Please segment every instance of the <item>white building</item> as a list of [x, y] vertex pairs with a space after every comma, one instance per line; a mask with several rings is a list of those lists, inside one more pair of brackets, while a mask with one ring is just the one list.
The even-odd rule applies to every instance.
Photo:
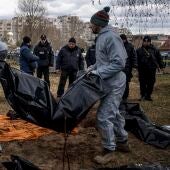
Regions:
[[8, 32], [12, 32], [12, 20], [0, 20], [0, 38], [6, 38]]
[[[61, 39], [59, 40], [63, 42], [60, 44], [64, 44], [67, 43], [67, 42], [70, 37], [74, 37], [80, 42], [84, 41], [85, 42], [87, 46], [89, 46], [94, 42], [96, 35], [92, 33], [91, 29], [88, 27], [90, 27], [90, 23], [88, 22], [84, 23], [78, 16], [73, 16], [70, 15], [66, 16], [59, 16], [55, 18], [47, 18], [44, 21], [46, 24], [54, 26], [58, 29], [59, 29], [61, 34]], [[21, 36], [23, 28], [25, 23], [25, 19], [21, 17], [15, 17], [10, 20], [0, 20], [0, 36], [1, 38], [6, 36], [8, 32], [12, 32], [13, 34], [14, 41], [17, 42], [20, 40], [21, 40]], [[114, 27], [114, 30], [118, 32], [119, 34], [123, 33], [127, 35], [131, 35], [131, 32], [126, 28], [122, 28]]]

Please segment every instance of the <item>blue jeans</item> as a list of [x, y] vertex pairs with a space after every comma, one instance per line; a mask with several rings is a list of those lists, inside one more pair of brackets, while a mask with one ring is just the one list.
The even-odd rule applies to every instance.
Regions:
[[125, 122], [125, 121], [124, 117], [120, 115], [119, 108], [120, 103], [122, 99], [122, 96], [124, 92], [125, 86], [125, 82], [119, 87], [115, 87], [107, 96], [102, 99], [99, 107], [97, 113], [97, 124], [99, 132], [101, 136], [103, 147], [109, 150], [115, 150], [116, 144], [116, 142], [122, 142], [127, 140], [128, 136], [128, 135], [124, 128]]

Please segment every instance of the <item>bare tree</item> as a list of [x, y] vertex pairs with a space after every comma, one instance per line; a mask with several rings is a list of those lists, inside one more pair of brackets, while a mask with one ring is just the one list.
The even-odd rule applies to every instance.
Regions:
[[[135, 25], [139, 29], [139, 33], [140, 32], [144, 30], [147, 30], [148, 26], [149, 25], [153, 25], [158, 22], [160, 22], [162, 27], [166, 24], [170, 15], [170, 10], [169, 12], [170, 6], [170, 1], [168, 0], [107, 0], [109, 1], [105, 1], [105, 5], [108, 5], [112, 7], [111, 12], [113, 19], [115, 25], [119, 25], [123, 28], [125, 26], [129, 28]], [[92, 4], [96, 5], [96, 3], [103, 4], [103, 0], [91, 0]], [[119, 13], [116, 12], [119, 11]]]
[[68, 41], [70, 37], [74, 37], [76, 40], [78, 45], [85, 46], [86, 44], [81, 36], [82, 36], [82, 35], [84, 31], [84, 25], [83, 21], [80, 20], [78, 16], [60, 16], [59, 18], [62, 26], [61, 39], [59, 39], [61, 45], [65, 45]]
[[69, 28], [70, 33], [70, 37], [75, 37], [77, 41], [77, 43], [80, 47], [85, 48], [86, 46], [86, 44], [82, 37], [82, 35], [84, 31], [84, 25], [83, 21], [80, 20], [79, 17], [71, 17], [70, 22], [70, 30]]
[[44, 17], [46, 10], [43, 4], [43, 1], [41, 0], [19, 0], [18, 3], [19, 15], [23, 18], [25, 19], [25, 25], [24, 23], [23, 33], [28, 35], [32, 38], [36, 36], [33, 35], [36, 35], [36, 31], [40, 25], [42, 25]]
[[46, 30], [46, 32], [47, 36], [51, 43], [54, 50], [55, 51], [61, 48], [62, 44], [62, 43], [61, 39], [62, 41], [61, 31], [54, 26], [56, 25], [50, 24], [49, 24]]
[[78, 18], [80, 17], [75, 16], [71, 16], [70, 19], [69, 23], [70, 27], [69, 25], [70, 29], [70, 35], [71, 37], [80, 36], [80, 35], [82, 31], [83, 22]]
[[80, 46], [78, 47], [85, 48], [86, 48], [87, 44], [84, 40], [83, 41], [82, 35], [84, 31], [84, 25], [83, 21], [80, 20], [79, 17], [74, 18], [73, 16], [70, 22], [70, 35], [71, 37], [75, 37], [76, 40], [78, 45]]

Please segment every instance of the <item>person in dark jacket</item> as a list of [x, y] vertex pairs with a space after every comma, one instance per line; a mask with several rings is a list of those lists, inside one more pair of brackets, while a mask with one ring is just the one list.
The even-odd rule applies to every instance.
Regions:
[[30, 37], [26, 36], [23, 39], [23, 41], [20, 48], [20, 70], [26, 73], [33, 75], [35, 71], [35, 70], [37, 67], [37, 62], [39, 58], [35, 55], [32, 53], [31, 48], [31, 41]]
[[70, 85], [75, 81], [78, 70], [84, 70], [84, 60], [80, 49], [77, 45], [76, 47], [76, 41], [73, 37], [69, 39], [68, 45], [67, 45], [62, 48], [61, 49], [58, 55], [57, 61], [57, 65], [58, 65], [61, 71], [61, 74], [58, 89], [57, 93], [57, 97], [61, 97], [62, 96], [64, 92], [64, 88], [68, 77], [69, 79], [69, 85]]
[[95, 44], [93, 44], [88, 48], [85, 58], [87, 66], [88, 67], [95, 64], [96, 60], [95, 53]]
[[151, 94], [152, 94], [155, 81], [156, 73], [156, 69], [161, 70], [159, 69], [163, 69], [163, 64], [161, 56], [159, 50], [154, 47], [151, 43], [151, 37], [147, 35], [148, 36], [144, 36], [143, 41], [143, 43], [141, 47], [137, 49], [137, 54], [138, 68], [140, 87], [140, 91], [141, 99], [139, 100], [145, 100], [152, 101]]
[[34, 50], [34, 54], [38, 56], [39, 58], [37, 72], [37, 77], [42, 78], [43, 75], [44, 77], [44, 79], [48, 84], [50, 87], [49, 72], [49, 68], [52, 64], [53, 60], [52, 62], [53, 55], [54, 56], [51, 45], [50, 44], [47, 40], [47, 39], [46, 35], [42, 34], [44, 35], [41, 35], [40, 39], [41, 39], [39, 43], [35, 46]]
[[3, 60], [4, 61], [7, 56], [7, 51], [8, 53], [7, 49], [8, 50], [7, 44], [1, 41], [0, 42], [0, 60]]
[[126, 86], [124, 94], [122, 98], [123, 98], [123, 101], [126, 101], [129, 95], [129, 84], [131, 80], [132, 76], [132, 68], [137, 68], [137, 57], [135, 49], [133, 45], [130, 42], [129, 43], [125, 34], [121, 34], [120, 36], [123, 41], [128, 57], [126, 61], [126, 63], [124, 71], [126, 75]]

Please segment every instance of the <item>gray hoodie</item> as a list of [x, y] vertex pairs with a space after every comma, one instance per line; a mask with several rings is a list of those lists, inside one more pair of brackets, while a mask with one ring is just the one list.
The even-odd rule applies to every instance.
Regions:
[[107, 85], [114, 87], [114, 86], [118, 86], [120, 87], [122, 83], [124, 83], [126, 79], [126, 77], [122, 70], [124, 70], [127, 56], [127, 54], [123, 44], [123, 42], [118, 34], [115, 32], [113, 27], [108, 25], [109, 26], [104, 27], [99, 33], [96, 44], [96, 60], [95, 69], [96, 74], [97, 74], [109, 84]]

